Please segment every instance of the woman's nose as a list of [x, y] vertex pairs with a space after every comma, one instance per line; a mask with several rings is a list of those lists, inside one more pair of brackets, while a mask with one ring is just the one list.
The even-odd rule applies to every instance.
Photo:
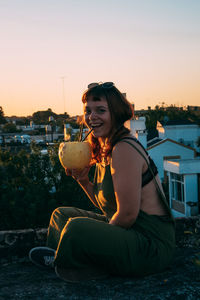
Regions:
[[95, 119], [96, 117], [96, 113], [95, 112], [91, 112], [89, 118], [91, 120]]

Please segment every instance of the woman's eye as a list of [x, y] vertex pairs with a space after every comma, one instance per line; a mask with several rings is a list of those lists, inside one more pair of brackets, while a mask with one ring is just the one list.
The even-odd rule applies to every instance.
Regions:
[[86, 115], [90, 115], [92, 112], [96, 114], [104, 114], [106, 111], [106, 109], [102, 107], [97, 107], [96, 109], [91, 111], [91, 109], [87, 108], [85, 108], [84, 113]]
[[102, 114], [106, 111], [104, 108], [98, 108], [97, 111], [97, 113]]

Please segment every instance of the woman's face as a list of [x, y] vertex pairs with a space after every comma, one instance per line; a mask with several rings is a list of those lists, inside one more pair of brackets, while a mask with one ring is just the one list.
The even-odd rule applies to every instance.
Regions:
[[84, 105], [84, 116], [86, 125], [91, 129], [93, 129], [92, 133], [96, 138], [100, 138], [104, 139], [108, 137], [109, 137], [110, 134], [112, 129], [111, 115], [109, 110], [108, 105], [106, 100], [102, 98], [100, 101], [95, 101], [88, 99], [88, 100]]

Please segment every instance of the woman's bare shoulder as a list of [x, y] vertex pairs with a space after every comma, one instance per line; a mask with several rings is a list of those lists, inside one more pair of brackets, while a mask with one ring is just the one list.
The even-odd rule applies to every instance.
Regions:
[[113, 147], [111, 159], [111, 165], [114, 167], [119, 166], [121, 169], [122, 167], [125, 168], [127, 170], [131, 168], [135, 169], [137, 165], [140, 169], [143, 165], [144, 161], [142, 157], [135, 148], [130, 145], [130, 144], [120, 141]]
[[139, 154], [137, 150], [138, 148], [140, 151], [141, 146], [138, 143], [136, 139], [131, 135], [127, 135], [129, 136], [125, 136], [116, 143], [112, 150], [112, 156], [115, 155], [133, 155], [134, 152], [134, 155], [139, 156]]

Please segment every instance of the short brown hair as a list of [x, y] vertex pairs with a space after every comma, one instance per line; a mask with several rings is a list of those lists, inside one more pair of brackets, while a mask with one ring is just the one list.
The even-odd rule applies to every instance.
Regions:
[[112, 127], [112, 131], [108, 146], [104, 154], [97, 139], [92, 135], [90, 135], [88, 140], [91, 144], [93, 151], [93, 156], [94, 162], [100, 162], [102, 157], [106, 157], [110, 154], [115, 143], [119, 140], [121, 136], [122, 136], [131, 132], [128, 129], [124, 127], [124, 123], [129, 120], [134, 116], [133, 106], [119, 90], [113, 85], [108, 88], [104, 88], [102, 83], [90, 88], [86, 91], [84, 93], [82, 97], [82, 103], [86, 103], [89, 99], [93, 101], [101, 101], [102, 97], [107, 101], [108, 107], [111, 115]]

